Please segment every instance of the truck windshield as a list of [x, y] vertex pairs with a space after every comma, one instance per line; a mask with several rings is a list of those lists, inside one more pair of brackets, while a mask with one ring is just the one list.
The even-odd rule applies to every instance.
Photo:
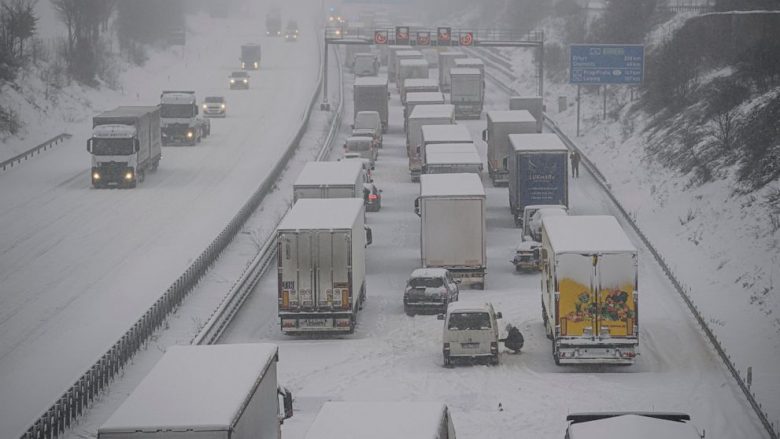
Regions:
[[189, 104], [162, 104], [161, 109], [161, 118], [189, 118], [194, 116], [193, 111], [193, 105]]
[[371, 142], [357, 141], [359, 142], [349, 142], [347, 146], [348, 146], [348, 151], [367, 151], [369, 150], [371, 146]]
[[490, 315], [486, 312], [459, 312], [450, 314], [448, 326], [448, 330], [484, 330], [491, 329]]
[[410, 286], [417, 288], [421, 288], [425, 287], [436, 288], [443, 286], [443, 279], [436, 277], [438, 278], [414, 278], [410, 280]]
[[113, 138], [109, 139], [99, 138], [94, 138], [92, 146], [92, 153], [95, 155], [129, 155], [134, 153], [133, 139], [127, 138]]

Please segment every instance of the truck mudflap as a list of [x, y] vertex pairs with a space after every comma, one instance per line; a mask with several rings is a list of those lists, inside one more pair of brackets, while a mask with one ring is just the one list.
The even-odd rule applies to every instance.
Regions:
[[468, 286], [473, 289], [477, 289], [484, 290], [486, 278], [486, 267], [441, 267], [448, 269], [454, 279], [459, 279], [462, 285]]
[[349, 311], [342, 312], [305, 312], [285, 313], [283, 312], [279, 314], [281, 329], [283, 333], [292, 335], [296, 334], [317, 333], [350, 333], [354, 332], [356, 321], [356, 313]]
[[634, 363], [637, 355], [638, 338], [602, 339], [558, 338], [553, 343], [553, 354], [556, 364], [585, 364], [630, 365]]

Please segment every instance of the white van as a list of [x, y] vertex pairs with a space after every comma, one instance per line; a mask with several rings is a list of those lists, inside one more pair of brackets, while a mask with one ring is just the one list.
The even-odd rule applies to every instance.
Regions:
[[455, 302], [449, 304], [446, 315], [442, 314], [438, 316], [438, 320], [444, 320], [443, 337], [443, 361], [445, 366], [449, 366], [457, 359], [470, 359], [474, 360], [487, 359], [490, 363], [495, 365], [499, 363], [499, 328], [496, 320], [503, 318], [500, 312], [495, 312], [492, 304], [488, 303], [481, 304], [464, 302]]
[[352, 136], [369, 136], [374, 139], [375, 144], [378, 148], [382, 147], [383, 138], [382, 133], [382, 125], [379, 113], [376, 111], [361, 111], [356, 114], [353, 129]]

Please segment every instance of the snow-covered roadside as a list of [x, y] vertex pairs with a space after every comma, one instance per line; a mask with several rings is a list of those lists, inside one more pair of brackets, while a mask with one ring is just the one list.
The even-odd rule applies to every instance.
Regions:
[[[602, 120], [602, 96], [584, 92], [581, 104], [581, 137], [576, 138], [576, 86], [546, 81], [545, 96], [548, 113], [571, 138], [575, 140], [606, 177], [623, 206], [634, 216], [640, 227], [661, 253], [688, 291], [699, 310], [743, 376], [751, 366], [753, 389], [769, 416], [777, 425], [780, 418], [780, 349], [780, 299], [774, 289], [774, 281], [780, 277], [780, 234], [771, 219], [773, 213], [766, 200], [767, 196], [780, 190], [778, 182], [755, 193], [746, 195], [735, 194], [733, 175], [698, 186], [691, 183], [691, 175], [680, 175], [648, 159], [645, 147], [649, 139], [643, 132], [649, 121], [649, 116], [640, 112], [631, 112], [629, 89], [612, 86], [608, 88], [607, 120]], [[518, 78], [513, 87], [532, 95], [536, 83], [528, 67], [533, 65], [528, 51], [504, 51], [510, 57]], [[557, 102], [559, 96], [568, 97], [568, 109], [558, 113]], [[654, 38], [661, 38], [665, 32], [655, 32]], [[679, 26], [679, 20], [665, 27]], [[547, 37], [556, 33], [547, 31]]]

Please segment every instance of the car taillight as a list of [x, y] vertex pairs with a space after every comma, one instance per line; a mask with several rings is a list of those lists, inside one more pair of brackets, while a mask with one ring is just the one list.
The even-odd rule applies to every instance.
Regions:
[[297, 321], [293, 319], [282, 319], [282, 327], [285, 328], [292, 328], [297, 327]]
[[345, 327], [349, 327], [351, 324], [351, 320], [349, 319], [335, 319], [335, 326], [338, 327], [344, 328]]
[[368, 199], [372, 201], [374, 201], [378, 198], [377, 195], [373, 194], [369, 194]]
[[282, 293], [281, 297], [279, 299], [279, 308], [282, 309], [288, 309], [289, 307], [289, 291], [285, 289]]

